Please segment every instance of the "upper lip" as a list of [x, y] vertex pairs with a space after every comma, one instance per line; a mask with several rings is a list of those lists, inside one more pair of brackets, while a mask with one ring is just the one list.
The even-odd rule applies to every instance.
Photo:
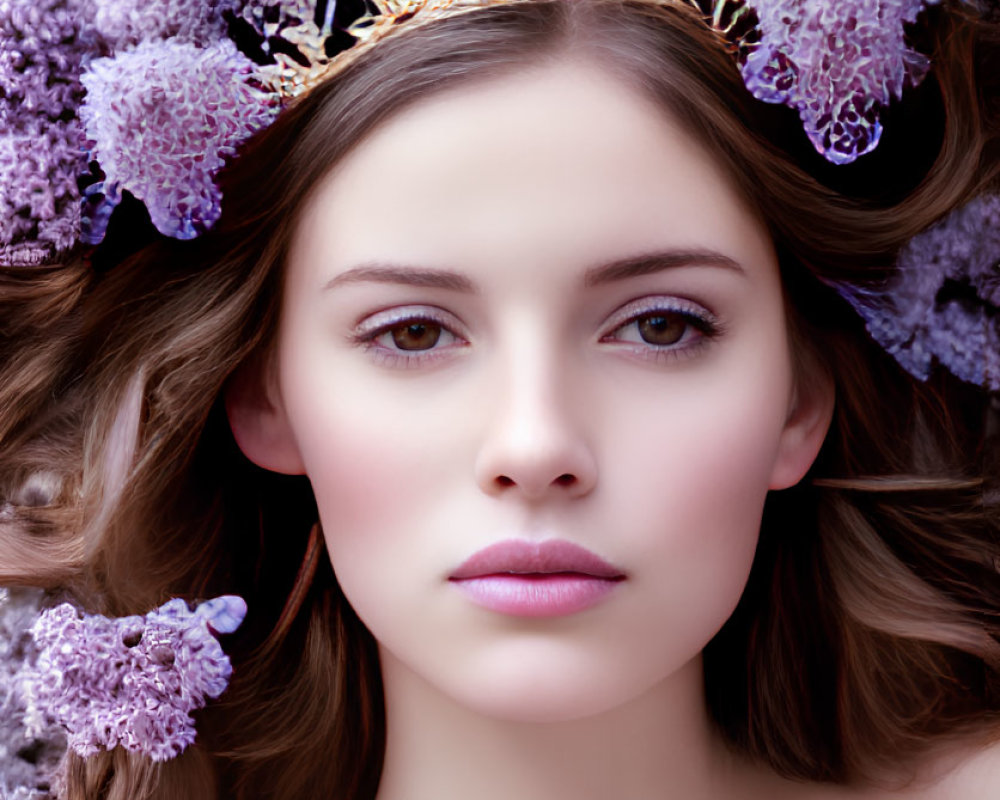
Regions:
[[626, 577], [622, 571], [586, 548], [565, 540], [530, 541], [521, 539], [509, 539], [492, 544], [476, 552], [461, 564], [449, 577], [453, 580], [471, 578], [500, 573], [529, 574], [539, 574], [569, 572], [584, 574], [606, 579], [621, 579]]

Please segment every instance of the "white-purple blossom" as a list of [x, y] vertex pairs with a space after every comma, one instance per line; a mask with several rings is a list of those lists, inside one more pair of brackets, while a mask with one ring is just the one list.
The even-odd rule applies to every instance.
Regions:
[[840, 286], [840, 291], [862, 315], [873, 338], [889, 352], [909, 372], [922, 380], [928, 378], [935, 363], [941, 364], [962, 380], [1000, 391], [1000, 196], [983, 194], [912, 239], [900, 253], [895, 278], [883, 292], [876, 293]]
[[94, 6], [94, 26], [102, 39], [116, 49], [146, 41], [171, 38], [179, 42], [207, 45], [222, 38], [226, 32], [225, 12], [235, 12], [241, 0], [91, 0]]
[[917, 85], [928, 71], [929, 59], [906, 46], [904, 24], [914, 22], [922, 8], [939, 0], [750, 0], [759, 20], [761, 43], [750, 53], [742, 67], [743, 80], [754, 96], [766, 102], [783, 103], [798, 111], [808, 136], [817, 150], [833, 163], [846, 164], [877, 147], [881, 132], [879, 113], [892, 97], [899, 98], [905, 85]]
[[[124, 189], [145, 203], [154, 226], [164, 235], [190, 240], [209, 228], [221, 214], [221, 193], [214, 181], [215, 175], [246, 138], [269, 124], [277, 111], [276, 97], [253, 86], [254, 65], [228, 38], [205, 48], [177, 41], [144, 42], [113, 57], [94, 60], [81, 80], [88, 93], [80, 112], [93, 155], [105, 173], [104, 192], [107, 203], [114, 204]], [[99, 242], [104, 230], [95, 230], [87, 237], [91, 243]]]
[[192, 612], [183, 600], [173, 599], [148, 615], [117, 618], [80, 614], [68, 603], [44, 612], [31, 630], [40, 655], [34, 665], [26, 667], [20, 680], [27, 707], [26, 721], [30, 731], [55, 724], [67, 730], [69, 746], [82, 757], [119, 747], [144, 753], [156, 762], [172, 758], [194, 742], [196, 733], [190, 713], [224, 692], [231, 674], [231, 664], [213, 633], [233, 632], [243, 619], [247, 608], [241, 598], [229, 595], [203, 604]]

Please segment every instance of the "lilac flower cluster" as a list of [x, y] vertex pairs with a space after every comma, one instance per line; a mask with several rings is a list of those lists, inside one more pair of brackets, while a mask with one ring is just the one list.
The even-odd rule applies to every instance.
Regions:
[[85, 0], [7, 0], [0, 4], [0, 120], [4, 127], [15, 123], [27, 113], [32, 116], [44, 115], [56, 120], [67, 111], [73, 112], [82, 94], [78, 79], [81, 62], [87, 50], [82, 31]]
[[1000, 391], [1000, 195], [982, 195], [912, 239], [899, 255], [897, 276], [883, 294], [876, 295], [838, 287], [864, 318], [871, 334], [902, 366], [918, 378], [927, 379], [936, 360], [962, 380]]
[[91, 0], [95, 8], [94, 25], [100, 37], [117, 49], [144, 41], [171, 38], [179, 42], [204, 45], [225, 37], [227, 23], [223, 15], [228, 11], [236, 12], [240, 0]]
[[[0, 9], [0, 266], [43, 263], [81, 238], [94, 245], [102, 239], [111, 211], [127, 189], [147, 203], [155, 226], [166, 235], [189, 239], [208, 228], [219, 216], [221, 199], [212, 178], [242, 140], [271, 122], [278, 109], [278, 99], [259, 88], [254, 66], [226, 37], [227, 15], [239, 12], [242, 0], [3, 0]], [[107, 180], [87, 188], [86, 213], [81, 214], [82, 197], [77, 183], [91, 159], [97, 160]]]
[[33, 740], [26, 737], [24, 725], [24, 708], [18, 688], [20, 667], [34, 655], [31, 628], [37, 619], [44, 595], [41, 591], [21, 588], [10, 589], [0, 588], [0, 800], [52, 800], [61, 793], [56, 790], [58, 765], [65, 748], [60, 731], [45, 731], [43, 736]]
[[[204, 48], [178, 41], [146, 41], [115, 56], [94, 60], [82, 80], [88, 94], [80, 110], [92, 156], [99, 162], [106, 177], [103, 188], [105, 205], [116, 205], [125, 189], [146, 204], [155, 227], [163, 234], [182, 239], [194, 238], [215, 223], [221, 211], [221, 193], [213, 181], [216, 173], [244, 139], [271, 122], [278, 109], [275, 97], [253, 86], [254, 64], [226, 38]], [[99, 242], [105, 233], [101, 224], [95, 224], [84, 237], [93, 244]], [[106, 219], [107, 213], [97, 213], [95, 219]]]
[[85, 156], [79, 140], [80, 129], [73, 117], [84, 92], [78, 77], [88, 49], [82, 21], [86, 16], [85, 0], [8, 0], [0, 3], [0, 243], [0, 264], [29, 264], [76, 242], [79, 226], [79, 199], [76, 176], [85, 169]]
[[928, 58], [910, 49], [904, 41], [904, 23], [912, 23], [925, 5], [936, 4], [937, 0], [750, 0], [759, 17], [761, 41], [741, 67], [745, 83], [756, 98], [773, 103], [783, 103], [797, 110], [809, 137], [818, 151], [834, 164], [848, 163], [876, 148], [881, 134], [880, 110], [894, 95], [898, 100], [905, 85], [918, 85], [929, 68]]
[[6, 787], [4, 783], [0, 782], [0, 800], [50, 800], [51, 795], [37, 790], [22, 786], [12, 789]]
[[29, 263], [35, 252], [49, 253], [69, 247], [78, 239], [80, 222], [79, 199], [76, 177], [83, 167], [83, 153], [80, 146], [81, 128], [76, 119], [65, 122], [25, 122], [0, 136], [0, 241], [10, 243], [0, 253], [0, 263], [15, 264]]
[[146, 615], [114, 619], [93, 615], [79, 615], [69, 603], [44, 612], [31, 630], [40, 652], [35, 666], [26, 667], [20, 681], [27, 705], [26, 722], [30, 732], [54, 723], [66, 729], [69, 747], [83, 757], [119, 746], [148, 755], [155, 762], [176, 756], [195, 740], [195, 729], [190, 713], [226, 690], [232, 666], [213, 634], [234, 632], [246, 613], [245, 603], [239, 597], [227, 596], [203, 603], [193, 613], [182, 599], [174, 599]]

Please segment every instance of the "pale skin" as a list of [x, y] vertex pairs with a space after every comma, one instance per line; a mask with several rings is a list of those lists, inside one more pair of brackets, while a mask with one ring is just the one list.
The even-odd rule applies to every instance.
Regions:
[[[963, 771], [904, 790], [864, 792], [797, 785], [733, 757], [712, 730], [703, 703], [700, 651], [734, 610], [751, 566], [765, 495], [797, 483], [815, 460], [834, 407], [832, 384], [818, 372], [805, 380], [793, 370], [775, 254], [765, 229], [708, 153], [658, 107], [615, 77], [567, 57], [520, 73], [447, 91], [401, 111], [360, 143], [311, 196], [294, 238], [273, 374], [235, 383], [226, 401], [237, 443], [254, 462], [274, 471], [308, 475], [315, 491], [330, 559], [346, 596], [379, 643], [387, 712], [387, 749], [378, 800], [646, 798], [950, 798]], [[474, 550], [510, 538], [572, 540], [620, 566], [627, 576], [600, 605], [568, 616], [538, 619], [512, 617], [471, 604], [447, 578]], [[980, 759], [963, 770], [996, 768]]]

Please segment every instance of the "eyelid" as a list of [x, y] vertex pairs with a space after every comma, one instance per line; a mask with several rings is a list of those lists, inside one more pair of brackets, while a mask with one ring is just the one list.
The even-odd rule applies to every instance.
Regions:
[[350, 337], [354, 340], [370, 339], [379, 334], [396, 326], [407, 322], [421, 320], [428, 320], [440, 325], [458, 338], [467, 339], [463, 327], [457, 318], [442, 309], [431, 306], [418, 306], [396, 307], [375, 313], [364, 318], [354, 328]]
[[[380, 367], [395, 369], [413, 369], [430, 366], [443, 360], [449, 360], [463, 346], [468, 344], [468, 338], [460, 321], [450, 313], [432, 306], [400, 306], [373, 313], [359, 321], [347, 337], [349, 343], [363, 350]], [[427, 349], [409, 351], [382, 344], [377, 341], [394, 328], [417, 322], [430, 322], [438, 326], [455, 340], [443, 346], [435, 346]]]
[[[464, 325], [453, 314], [435, 306], [413, 305], [394, 307], [373, 313], [359, 321], [348, 336], [351, 343], [363, 347], [384, 366], [401, 367], [414, 367], [431, 363], [454, 354], [454, 345], [468, 345], [469, 337]], [[637, 354], [650, 358], [674, 358], [682, 355], [692, 355], [700, 346], [717, 337], [723, 332], [722, 325], [716, 315], [701, 304], [687, 298], [674, 295], [653, 295], [632, 300], [616, 310], [604, 325], [599, 341], [607, 343], [616, 332], [636, 322], [644, 316], [660, 313], [673, 313], [688, 318], [690, 326], [697, 331], [702, 342], [669, 346], [645, 345], [633, 347]], [[445, 346], [411, 351], [400, 350], [380, 344], [377, 340], [394, 328], [420, 321], [428, 321], [438, 325], [458, 341]]]
[[721, 327], [720, 320], [704, 306], [686, 298], [672, 295], [657, 295], [643, 297], [627, 303], [616, 311], [609, 319], [600, 337], [602, 340], [626, 325], [646, 314], [654, 314], [658, 312], [669, 312], [678, 313], [699, 320], [708, 328], [716, 329]]

